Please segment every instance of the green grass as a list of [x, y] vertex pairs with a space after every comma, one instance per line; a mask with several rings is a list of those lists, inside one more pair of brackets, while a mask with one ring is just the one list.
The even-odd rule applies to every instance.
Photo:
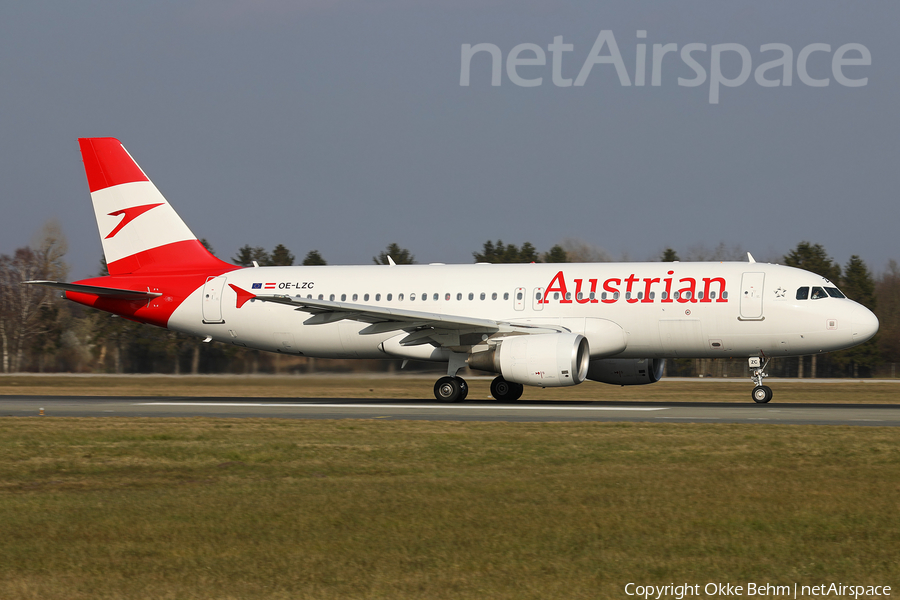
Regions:
[[851, 581], [896, 586], [900, 581], [900, 430], [892, 428], [601, 423], [483, 423], [275, 420], [2, 418], [0, 428], [0, 598], [510, 598], [624, 598], [624, 583], [790, 582]]

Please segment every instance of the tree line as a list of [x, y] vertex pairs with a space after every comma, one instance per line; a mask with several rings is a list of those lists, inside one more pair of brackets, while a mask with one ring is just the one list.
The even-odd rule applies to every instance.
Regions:
[[[222, 344], [207, 344], [197, 339], [171, 331], [142, 325], [62, 300], [60, 293], [37, 286], [24, 286], [21, 282], [34, 279], [65, 280], [68, 272], [64, 261], [67, 244], [58, 224], [50, 221], [29, 246], [16, 249], [11, 255], [0, 255], [0, 366], [2, 372], [221, 373], [290, 372], [312, 369], [312, 359], [275, 355]], [[795, 358], [780, 358], [769, 368], [770, 373], [777, 376], [840, 377], [897, 376], [893, 369], [900, 360], [900, 265], [891, 259], [885, 271], [875, 276], [859, 256], [853, 255], [844, 266], [832, 260], [822, 245], [804, 241], [783, 256], [770, 260], [816, 273], [834, 282], [848, 296], [876, 313], [882, 326], [875, 338], [859, 346], [839, 352]], [[472, 254], [474, 262], [510, 263], [610, 262], [607, 252], [579, 240], [566, 240], [541, 253], [528, 241], [520, 245], [488, 240]], [[669, 375], [742, 375], [744, 359], [731, 362], [720, 360], [669, 360]], [[258, 246], [244, 245], [230, 261], [241, 266], [294, 265], [296, 257], [284, 244], [278, 244], [270, 251]], [[683, 251], [688, 260], [746, 260], [746, 252], [722, 244], [711, 250], [699, 245]], [[374, 264], [415, 264], [415, 255], [395, 242], [371, 258]], [[367, 369], [392, 368], [390, 361], [318, 361], [317, 366], [332, 369]], [[327, 265], [319, 250], [308, 250], [300, 265]], [[663, 261], [681, 260], [676, 249], [665, 248], [657, 259]], [[105, 274], [105, 265], [101, 264], [100, 274]]]

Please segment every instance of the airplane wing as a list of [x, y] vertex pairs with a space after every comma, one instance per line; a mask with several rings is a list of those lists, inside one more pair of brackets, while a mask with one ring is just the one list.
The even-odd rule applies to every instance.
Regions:
[[[532, 326], [494, 320], [389, 307], [367, 305], [280, 295], [251, 295], [251, 299], [291, 306], [298, 310], [313, 314], [303, 324], [311, 325], [331, 323], [343, 320], [353, 320], [370, 324], [359, 332], [366, 335], [405, 330], [409, 334], [399, 343], [405, 346], [420, 345], [429, 343], [449, 347], [467, 345], [465, 339], [461, 342], [459, 337], [476, 333], [476, 338], [471, 340], [472, 344], [480, 342], [482, 334], [491, 335], [498, 333], [533, 333], [566, 331], [562, 328], [551, 325]], [[250, 294], [230, 284], [240, 296]]]
[[66, 291], [91, 294], [99, 296], [127, 300], [147, 300], [162, 296], [162, 294], [157, 292], [130, 290], [78, 284], [44, 280], [25, 281], [24, 284], [38, 285]]

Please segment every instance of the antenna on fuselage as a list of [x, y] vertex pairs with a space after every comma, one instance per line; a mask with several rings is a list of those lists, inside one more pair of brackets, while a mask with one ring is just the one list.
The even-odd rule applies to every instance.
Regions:
[[748, 262], [751, 263], [755, 263], [757, 262], [754, 258], [750, 252], [747, 252]]

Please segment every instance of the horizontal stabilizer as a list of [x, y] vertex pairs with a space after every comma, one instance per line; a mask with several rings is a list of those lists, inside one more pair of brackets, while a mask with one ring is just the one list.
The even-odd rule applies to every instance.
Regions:
[[150, 299], [162, 296], [162, 294], [157, 292], [130, 290], [61, 282], [38, 280], [23, 282], [26, 284], [39, 285], [65, 291], [90, 294], [103, 297], [127, 300], [143, 300]]

